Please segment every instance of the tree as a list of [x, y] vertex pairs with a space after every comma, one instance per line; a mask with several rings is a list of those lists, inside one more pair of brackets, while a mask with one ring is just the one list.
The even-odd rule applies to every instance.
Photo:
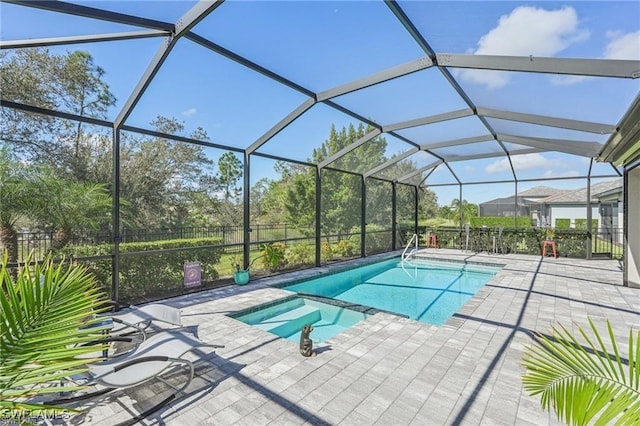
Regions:
[[[353, 175], [324, 169], [321, 176], [322, 191], [321, 196], [321, 221], [323, 235], [346, 233], [354, 226], [360, 223], [360, 209], [359, 204], [352, 201], [361, 197], [358, 187], [353, 183]], [[288, 213], [287, 220], [303, 232], [312, 234], [315, 221], [315, 172], [311, 167], [293, 176], [293, 182], [286, 192], [285, 205]], [[387, 142], [381, 137], [376, 137], [352, 152], [343, 157], [332, 166], [350, 171], [363, 172], [372, 168], [383, 161]], [[313, 150], [311, 162], [318, 163], [329, 157], [363, 136], [370, 130], [362, 125], [356, 128], [352, 125], [339, 131], [332, 124], [328, 139], [319, 147]]]
[[219, 157], [218, 162], [218, 171], [214, 179], [217, 189], [222, 192], [222, 200], [216, 204], [217, 208], [219, 222], [226, 225], [236, 224], [239, 218], [243, 215], [240, 197], [242, 189], [238, 182], [243, 175], [243, 164], [233, 152], [226, 152]]
[[220, 188], [222, 189], [225, 201], [235, 201], [240, 196], [242, 189], [238, 185], [238, 181], [243, 175], [243, 164], [233, 152], [227, 152], [218, 158], [218, 173], [216, 177], [216, 181]]
[[478, 213], [478, 205], [470, 203], [466, 200], [462, 200], [461, 203], [459, 199], [455, 198], [451, 204], [454, 212], [453, 219], [456, 223], [460, 223], [462, 217], [462, 223], [469, 223], [471, 217], [477, 217]]
[[[121, 158], [121, 194], [130, 204], [133, 225], [149, 228], [161, 226], [183, 226], [192, 224], [192, 219], [201, 215], [193, 210], [203, 206], [202, 197], [214, 200], [218, 188], [213, 171], [214, 162], [206, 155], [202, 146], [182, 142], [164, 138], [142, 136], [125, 132], [122, 139]], [[160, 116], [151, 123], [155, 129], [163, 133], [179, 135], [184, 132], [184, 124], [175, 119]], [[189, 136], [199, 140], [209, 140], [203, 129], [197, 129]]]
[[[103, 79], [105, 71], [94, 64], [93, 59], [88, 52], [75, 51], [64, 54], [55, 54], [44, 48], [16, 49], [0, 57], [0, 72], [4, 99], [55, 110], [63, 111], [95, 118], [104, 118], [109, 107], [115, 104], [115, 99]], [[77, 179], [83, 179], [85, 171], [82, 157], [90, 156], [92, 152], [87, 150], [83, 143], [91, 139], [83, 138], [82, 124], [46, 116], [22, 112], [8, 108], [3, 108], [1, 130], [3, 141], [15, 145], [17, 150], [30, 160], [53, 167], [63, 166], [64, 172]]]
[[15, 227], [18, 220], [27, 216], [31, 210], [33, 201], [38, 194], [39, 190], [33, 171], [33, 167], [21, 164], [16, 161], [7, 147], [1, 147], [0, 152], [0, 251], [6, 250], [9, 263], [15, 263], [18, 259], [18, 235]]
[[51, 227], [55, 230], [52, 240], [52, 249], [57, 250], [66, 245], [75, 231], [80, 230], [96, 229], [101, 225], [109, 222], [112, 204], [111, 196], [104, 185], [84, 182], [65, 181], [51, 174], [46, 174], [41, 177], [43, 192], [40, 196], [41, 200], [39, 209], [40, 219], [45, 228]]

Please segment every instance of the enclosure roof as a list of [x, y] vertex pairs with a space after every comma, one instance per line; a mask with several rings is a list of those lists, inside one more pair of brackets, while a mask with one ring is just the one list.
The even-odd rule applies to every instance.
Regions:
[[[101, 67], [118, 101], [104, 119], [118, 130], [147, 129], [157, 115], [181, 117], [188, 129], [203, 128], [211, 135], [215, 145], [258, 156], [309, 163], [321, 168], [349, 169], [345, 158], [383, 135], [386, 139], [386, 162], [357, 174], [412, 185], [456, 184], [595, 176], [621, 176], [616, 166], [596, 167], [593, 160], [617, 161], [620, 148], [638, 142], [638, 102], [640, 67], [640, 3], [623, 1], [550, 3], [546, 2], [430, 2], [398, 1], [372, 2], [289, 2], [183, 1], [134, 2], [2, 0], [2, 50], [39, 46], [65, 50], [80, 49], [89, 51]], [[366, 134], [348, 147], [317, 163], [311, 154], [328, 136], [330, 126], [365, 126]], [[30, 105], [28, 100], [2, 98], [2, 106], [41, 112], [43, 105]], [[402, 165], [408, 161], [415, 167], [409, 174]]]

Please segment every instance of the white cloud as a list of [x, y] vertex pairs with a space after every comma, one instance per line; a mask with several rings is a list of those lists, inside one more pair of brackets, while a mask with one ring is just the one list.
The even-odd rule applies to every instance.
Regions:
[[195, 108], [190, 108], [182, 112], [182, 115], [187, 116], [192, 116], [196, 114], [197, 113], [197, 109]]
[[[478, 48], [470, 53], [487, 55], [536, 56], [550, 57], [565, 49], [574, 43], [582, 41], [589, 37], [588, 31], [579, 28], [579, 21], [575, 9], [566, 6], [556, 10], [547, 10], [540, 8], [528, 6], [519, 6], [508, 15], [501, 16], [497, 26], [484, 35], [478, 42]], [[508, 73], [494, 71], [465, 69], [458, 73], [464, 80], [487, 85], [490, 89], [505, 86], [509, 81]]]
[[605, 59], [617, 59], [640, 60], [640, 31], [629, 33], [609, 32], [605, 35], [610, 39], [610, 41], [605, 48], [604, 55]]
[[[560, 160], [555, 159], [550, 159], [538, 153], [533, 153], [531, 154], [515, 155], [511, 157], [511, 161], [516, 172], [519, 172], [532, 169], [536, 169], [546, 170], [545, 174], [558, 169], [567, 168], [566, 164]], [[486, 173], [491, 174], [503, 172], [511, 172], [511, 167], [508, 158], [504, 157], [486, 166], [485, 171]]]

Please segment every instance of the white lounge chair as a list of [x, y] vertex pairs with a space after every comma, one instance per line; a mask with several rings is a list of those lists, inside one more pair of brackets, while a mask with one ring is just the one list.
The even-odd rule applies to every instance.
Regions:
[[155, 378], [162, 380], [161, 375], [178, 367], [185, 367], [188, 371], [188, 377], [183, 385], [178, 388], [163, 380], [176, 391], [152, 407], [128, 421], [119, 425], [127, 425], [136, 423], [175, 399], [177, 395], [184, 391], [191, 382], [194, 375], [194, 363], [183, 357], [196, 349], [205, 348], [217, 349], [225, 346], [205, 344], [196, 337], [194, 333], [185, 328], [160, 332], [150, 337], [139, 345], [133, 350], [120, 357], [90, 365], [87, 384], [104, 386], [105, 388], [81, 395], [47, 402], [50, 404], [61, 405], [90, 398], [108, 393], [117, 389], [129, 388], [146, 382]]
[[150, 326], [152, 322], [163, 322], [171, 325], [182, 326], [181, 315], [181, 310], [162, 304], [150, 304], [141, 307], [131, 306], [129, 310], [122, 313], [117, 313], [110, 318], [115, 323], [111, 333], [116, 335], [123, 334], [127, 334], [131, 332], [138, 332], [142, 334], [143, 340], [147, 338], [145, 330]]

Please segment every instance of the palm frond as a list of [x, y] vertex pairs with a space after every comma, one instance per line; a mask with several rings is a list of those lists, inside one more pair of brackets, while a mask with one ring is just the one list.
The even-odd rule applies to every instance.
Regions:
[[534, 396], [540, 394], [542, 407], [548, 410], [553, 408], [561, 421], [573, 425], [583, 425], [593, 423], [597, 425], [612, 424], [627, 425], [640, 424], [640, 353], [640, 331], [635, 336], [632, 329], [629, 334], [629, 350], [628, 359], [624, 360], [620, 353], [611, 325], [607, 320], [607, 325], [610, 347], [606, 345], [602, 336], [591, 319], [588, 319], [593, 337], [591, 337], [579, 326], [578, 333], [584, 340], [584, 344], [566, 328], [562, 326], [552, 328], [552, 337], [538, 334], [539, 344], [526, 346], [523, 364], [528, 371], [522, 378], [525, 390]]
[[[104, 328], [88, 327], [96, 323], [95, 315], [108, 309], [104, 294], [98, 290], [96, 281], [86, 268], [75, 264], [55, 263], [49, 258], [30, 267], [30, 257], [26, 262], [26, 266], [20, 269], [14, 282], [7, 266], [8, 258], [5, 251], [0, 270], [0, 407], [9, 407], [13, 410], [32, 410], [36, 407], [51, 408], [30, 403], [29, 397], [51, 393], [51, 383], [58, 384], [61, 379], [87, 371], [87, 364], [97, 359], [89, 357], [100, 352], [105, 346], [91, 343], [106, 337], [102, 334]], [[78, 388], [74, 385], [54, 388], [56, 392]]]

